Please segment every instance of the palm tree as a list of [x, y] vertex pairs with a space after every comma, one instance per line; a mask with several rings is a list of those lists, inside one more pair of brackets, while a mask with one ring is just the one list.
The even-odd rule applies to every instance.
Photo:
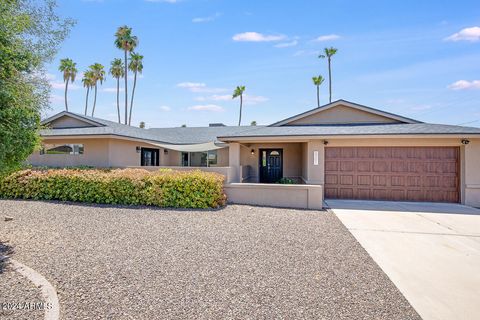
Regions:
[[92, 78], [94, 86], [95, 91], [94, 98], [94, 102], [92, 110], [92, 117], [94, 116], [95, 106], [96, 108], [97, 88], [98, 82], [99, 80], [101, 85], [105, 79], [105, 73], [104, 66], [98, 63], [96, 63], [90, 66], [90, 70], [92, 73]]
[[324, 82], [324, 80], [323, 76], [319, 75], [318, 77], [312, 77], [312, 80], [317, 89], [317, 107], [320, 107], [319, 90], [320, 85]]
[[134, 81], [133, 85], [132, 92], [130, 107], [128, 125], [132, 124], [131, 123], [132, 111], [133, 107], [133, 103], [136, 85], [137, 75], [137, 73], [142, 73], [143, 69], [143, 56], [137, 53], [132, 52], [130, 56], [130, 62], [128, 67], [130, 71], [134, 72]]
[[238, 97], [240, 97], [240, 109], [238, 126], [242, 125], [241, 124], [242, 111], [243, 99], [243, 94], [245, 90], [245, 86], [237, 86], [234, 91], [232, 97], [232, 99], [234, 99]]
[[89, 94], [90, 88], [94, 87], [93, 74], [90, 70], [86, 70], [88, 71], [85, 71], [82, 80], [83, 86], [87, 89], [86, 96], [85, 106], [85, 110], [84, 114], [87, 115], [88, 103]]
[[117, 105], [118, 123], [121, 123], [120, 111], [119, 102], [119, 79], [124, 77], [125, 74], [123, 62], [120, 58], [116, 58], [111, 62], [111, 66], [109, 71], [113, 78], [114, 77], [117, 81]]
[[332, 100], [332, 86], [331, 67], [331, 57], [337, 53], [338, 49], [331, 47], [329, 48], [324, 48], [324, 54], [320, 54], [319, 57], [320, 58], [327, 58], [328, 60], [329, 84], [329, 101], [331, 104]]
[[66, 84], [65, 87], [65, 104], [66, 110], [68, 113], [68, 109], [67, 94], [69, 81], [74, 82], [77, 73], [76, 64], [72, 59], [66, 58], [65, 59], [61, 59], [60, 62], [59, 71], [63, 72], [63, 79]]
[[127, 68], [127, 54], [135, 49], [138, 44], [138, 38], [131, 33], [132, 29], [125, 25], [118, 28], [115, 34], [116, 39], [115, 40], [115, 44], [117, 48], [124, 51], [124, 71], [125, 75], [124, 79], [125, 83], [125, 124], [127, 124], [128, 97], [127, 82], [128, 71]]

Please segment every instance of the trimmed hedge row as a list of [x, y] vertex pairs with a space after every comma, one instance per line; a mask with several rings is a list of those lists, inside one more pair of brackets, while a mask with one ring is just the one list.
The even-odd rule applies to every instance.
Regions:
[[57, 169], [41, 170], [29, 169], [16, 172], [5, 177], [0, 180], [0, 197], [43, 200], [55, 200], [94, 203], [132, 205], [151, 205], [164, 207], [187, 208], [215, 208], [225, 204], [226, 198], [223, 189], [223, 176], [215, 173], [203, 172], [199, 170], [182, 172], [170, 170], [149, 171], [141, 169], [89, 170], [71, 169]]

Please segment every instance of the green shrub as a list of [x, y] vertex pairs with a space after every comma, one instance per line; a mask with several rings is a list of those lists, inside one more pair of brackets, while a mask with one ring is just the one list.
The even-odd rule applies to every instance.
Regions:
[[293, 179], [285, 177], [283, 177], [276, 183], [283, 184], [296, 184], [296, 181]]
[[85, 169], [57, 169], [37, 170], [27, 169], [10, 174], [0, 180], [0, 197], [42, 200], [56, 200], [95, 203], [131, 205], [151, 205], [164, 207], [187, 208], [214, 208], [224, 205], [226, 199], [223, 189], [223, 176], [215, 173], [203, 172], [199, 170], [182, 172], [170, 170], [149, 171], [140, 169], [89, 170]]

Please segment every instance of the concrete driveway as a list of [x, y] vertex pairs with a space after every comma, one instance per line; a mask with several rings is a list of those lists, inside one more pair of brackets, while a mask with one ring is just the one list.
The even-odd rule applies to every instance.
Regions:
[[400, 290], [423, 319], [480, 319], [480, 210], [462, 205], [452, 204], [417, 203], [369, 201], [331, 200], [326, 203]]

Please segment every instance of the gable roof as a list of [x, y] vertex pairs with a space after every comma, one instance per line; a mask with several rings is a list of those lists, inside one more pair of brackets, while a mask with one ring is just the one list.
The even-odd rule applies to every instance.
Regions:
[[377, 109], [341, 99], [331, 103], [318, 107], [296, 115], [274, 123], [268, 126], [270, 127], [274, 127], [287, 125], [292, 122], [296, 121], [327, 110], [339, 106], [344, 106], [376, 115], [391, 119], [403, 123], [421, 123], [423, 122], [409, 118]]
[[106, 125], [102, 123], [102, 119], [98, 119], [96, 118], [90, 117], [75, 113], [66, 111], [62, 111], [62, 112], [56, 114], [52, 116], [41, 121], [41, 125], [46, 125], [59, 119], [63, 117], [69, 117], [80, 121], [95, 127], [102, 126]]
[[218, 142], [217, 136], [221, 135], [238, 134], [242, 132], [256, 128], [251, 126], [198, 127], [153, 128], [145, 129], [126, 125], [111, 121], [66, 111], [63, 111], [42, 121], [42, 124], [47, 124], [64, 116], [71, 117], [78, 120], [88, 122], [93, 125], [89, 127], [61, 128], [42, 129], [39, 133], [44, 137], [76, 136], [93, 135], [97, 136], [108, 135], [112, 135], [120, 137], [139, 139], [157, 143], [172, 144], [198, 144], [212, 142]]

